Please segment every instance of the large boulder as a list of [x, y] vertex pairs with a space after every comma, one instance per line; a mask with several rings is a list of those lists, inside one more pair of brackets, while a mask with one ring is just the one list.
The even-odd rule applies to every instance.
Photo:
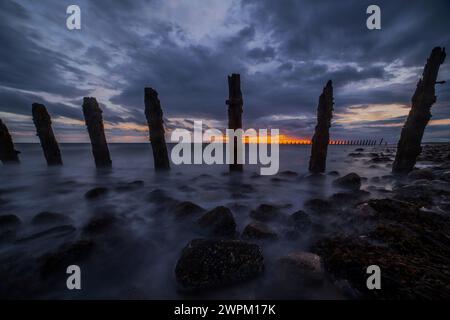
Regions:
[[202, 216], [197, 221], [200, 226], [208, 230], [213, 234], [219, 236], [232, 236], [236, 234], [236, 224], [232, 212], [228, 208], [223, 206], [219, 206], [207, 212]]
[[337, 186], [338, 187], [355, 191], [359, 190], [361, 186], [361, 178], [358, 174], [354, 173], [351, 173], [339, 178], [338, 178], [333, 181], [333, 185]]
[[321, 259], [318, 255], [309, 252], [297, 251], [298, 252], [293, 252], [279, 259], [278, 263], [281, 270], [290, 278], [295, 278], [299, 279], [313, 282], [318, 281], [322, 281], [324, 278], [324, 272]]
[[213, 240], [197, 239], [191, 241], [183, 250], [175, 268], [175, 276], [181, 290], [197, 290], [211, 288], [216, 288], [242, 282], [255, 277], [261, 274], [264, 268], [263, 257], [259, 246], [238, 240]]

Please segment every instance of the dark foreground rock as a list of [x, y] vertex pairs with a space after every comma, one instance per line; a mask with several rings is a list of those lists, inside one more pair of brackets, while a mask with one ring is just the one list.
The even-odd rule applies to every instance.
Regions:
[[232, 212], [228, 208], [223, 206], [219, 206], [209, 211], [202, 216], [198, 220], [198, 224], [202, 227], [208, 230], [213, 234], [219, 236], [231, 236], [235, 235], [236, 231], [236, 224]]
[[278, 262], [279, 267], [281, 271], [290, 278], [296, 278], [308, 282], [315, 282], [324, 280], [324, 272], [321, 259], [318, 255], [308, 252], [299, 251], [297, 252], [293, 252], [284, 257], [280, 258]]
[[47, 254], [40, 258], [41, 267], [40, 268], [41, 275], [45, 277], [56, 273], [65, 274], [66, 268], [70, 265], [74, 264], [78, 265], [84, 260], [89, 257], [93, 250], [94, 246], [94, 242], [90, 240], [80, 240], [74, 243], [64, 245], [58, 248], [55, 252]]
[[273, 231], [270, 227], [263, 223], [259, 222], [251, 222], [245, 227], [243, 231], [242, 236], [244, 239], [255, 239], [260, 240], [264, 239], [269, 240], [274, 240], [278, 239], [278, 236], [275, 231]]
[[[322, 257], [326, 270], [338, 279], [346, 279], [359, 293], [360, 297], [367, 298], [396, 299], [450, 299], [450, 287], [447, 282], [450, 277], [450, 242], [449, 238], [450, 230], [450, 219], [446, 216], [420, 210], [419, 206], [406, 202], [389, 199], [380, 199], [369, 201], [359, 206], [356, 215], [355, 223], [361, 225], [365, 223], [371, 227], [356, 234], [324, 238], [316, 244], [314, 251]], [[366, 270], [369, 265], [377, 265], [381, 268], [382, 290], [368, 290], [366, 285], [367, 275]]]
[[333, 185], [337, 186], [338, 187], [355, 191], [359, 190], [361, 186], [361, 179], [359, 175], [355, 173], [350, 173], [333, 181]]
[[183, 250], [180, 258], [177, 263], [175, 270], [175, 276], [181, 290], [197, 290], [222, 287], [242, 282], [256, 277], [262, 273], [264, 268], [263, 257], [259, 246], [241, 241], [235, 240], [209, 240], [197, 239], [191, 241]]

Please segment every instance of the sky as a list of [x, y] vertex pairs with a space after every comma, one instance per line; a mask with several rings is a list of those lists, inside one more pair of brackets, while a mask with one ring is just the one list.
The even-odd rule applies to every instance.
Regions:
[[[38, 142], [31, 116], [31, 103], [44, 103], [52, 117], [55, 134], [59, 142], [87, 142], [88, 138], [81, 107], [84, 96], [96, 97], [102, 108], [108, 142], [148, 142], [148, 130], [144, 113], [144, 87], [150, 86], [159, 92], [168, 136], [176, 128], [192, 128], [193, 121], [201, 119], [206, 127], [224, 130], [227, 125], [227, 74], [240, 73], [244, 104], [243, 122], [245, 128], [279, 129], [283, 135], [306, 140], [313, 135], [319, 96], [328, 79], [334, 80], [334, 115], [330, 133], [332, 139], [382, 139], [395, 144], [410, 108], [411, 99], [427, 58], [434, 46], [450, 46], [450, 1], [388, 1], [342, 0], [338, 1], [262, 0], [70, 0], [1, 0], [0, 8], [0, 118], [6, 123], [15, 142]], [[450, 141], [450, 56], [441, 67], [438, 80], [448, 80], [446, 84], [436, 86], [437, 101], [432, 110], [433, 117], [426, 130], [424, 141]], [[67, 30], [66, 25], [66, 7], [76, 3], [81, 9], [81, 30]], [[376, 3], [381, 9], [381, 30], [368, 30], [366, 26], [366, 7]]]

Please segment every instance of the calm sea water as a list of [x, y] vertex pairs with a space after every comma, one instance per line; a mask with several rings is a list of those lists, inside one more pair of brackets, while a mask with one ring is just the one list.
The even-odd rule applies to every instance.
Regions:
[[[24, 243], [0, 245], [0, 260], [21, 267], [12, 273], [26, 281], [32, 281], [41, 298], [149, 298], [156, 299], [185, 297], [176, 290], [174, 269], [182, 248], [192, 239], [202, 237], [192, 221], [176, 221], [171, 215], [147, 200], [148, 193], [160, 188], [179, 201], [192, 201], [208, 210], [220, 205], [228, 206], [233, 212], [240, 232], [250, 220], [249, 211], [264, 203], [281, 206], [287, 215], [301, 209], [305, 201], [312, 198], [329, 196], [336, 192], [331, 185], [332, 176], [317, 180], [302, 178], [307, 174], [310, 146], [300, 145], [280, 145], [280, 173], [276, 176], [260, 176], [258, 166], [246, 165], [242, 175], [228, 175], [228, 165], [188, 165], [172, 166], [170, 173], [154, 174], [150, 144], [110, 144], [110, 150], [114, 167], [109, 170], [96, 170], [89, 144], [61, 144], [64, 167], [47, 167], [39, 144], [19, 144], [21, 164], [12, 166], [0, 166], [0, 196], [3, 202], [0, 206], [0, 214], [16, 214], [23, 222], [18, 237], [24, 237], [39, 231], [30, 224], [32, 217], [42, 211], [58, 212], [70, 216], [77, 231], [69, 236], [38, 239]], [[83, 291], [68, 291], [63, 283], [50, 283], [37, 276], [39, 258], [48, 252], [52, 252], [61, 245], [81, 238], [82, 226], [100, 212], [107, 212], [118, 216], [123, 222], [116, 238], [110, 239], [94, 238], [99, 248], [96, 254], [81, 265], [83, 274]], [[307, 250], [311, 244], [306, 236], [296, 241], [283, 239], [270, 243], [261, 243], [267, 268], [263, 276], [247, 283], [192, 297], [245, 299], [283, 297], [271, 284], [276, 259], [294, 250]], [[355, 159], [347, 156], [358, 146], [329, 146], [327, 171], [336, 170], [342, 175], [353, 171], [366, 178], [389, 174], [390, 168], [384, 164], [370, 167], [367, 162], [368, 158]], [[312, 288], [298, 288], [297, 297], [312, 298], [336, 298], [340, 295], [328, 286]], [[89, 202], [84, 196], [85, 192], [97, 186], [107, 187], [111, 190], [104, 198]], [[116, 191], [115, 186], [141, 179], [145, 186], [129, 192]], [[381, 152], [387, 147], [364, 147], [368, 151]], [[297, 172], [298, 176], [281, 174], [287, 170]], [[274, 229], [282, 233], [283, 226], [273, 225]], [[369, 185], [364, 182], [363, 189]]]

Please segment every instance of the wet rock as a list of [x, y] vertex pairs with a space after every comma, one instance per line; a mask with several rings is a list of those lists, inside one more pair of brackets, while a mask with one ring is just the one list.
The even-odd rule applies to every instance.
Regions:
[[94, 248], [94, 242], [91, 240], [81, 240], [70, 244], [66, 244], [58, 248], [57, 251], [49, 254], [47, 254], [40, 258], [40, 264], [41, 262], [40, 271], [42, 276], [48, 276], [54, 274], [65, 274], [66, 268], [70, 265], [78, 265], [85, 260], [90, 256]]
[[327, 175], [332, 176], [339, 176], [339, 172], [337, 171], [331, 171], [327, 173], [329, 174]]
[[376, 163], [374, 164], [383, 163], [391, 162], [394, 160], [390, 157], [386, 156], [380, 156], [378, 155], [374, 157], [368, 162], [371, 163]]
[[41, 212], [34, 216], [31, 222], [33, 225], [54, 224], [67, 224], [73, 222], [70, 218], [63, 214], [44, 211], [46, 212]]
[[301, 210], [298, 211], [290, 215], [288, 220], [295, 230], [302, 231], [306, 230], [310, 227], [312, 223], [310, 218], [308, 214]]
[[258, 220], [264, 222], [273, 221], [281, 218], [282, 214], [279, 208], [275, 206], [268, 204], [261, 204], [255, 209], [250, 212], [250, 217], [251, 217], [256, 220]]
[[304, 207], [316, 213], [326, 214], [333, 209], [333, 205], [329, 200], [318, 198], [308, 199], [304, 204]]
[[333, 181], [333, 185], [337, 186], [338, 187], [352, 190], [356, 191], [360, 189], [361, 185], [361, 180], [360, 176], [355, 173], [350, 173]]
[[189, 201], [184, 201], [176, 204], [171, 211], [177, 218], [182, 218], [188, 216], [199, 214], [205, 212], [205, 209], [201, 207], [196, 204]]
[[118, 221], [117, 217], [113, 214], [107, 213], [101, 213], [96, 216], [90, 219], [87, 223], [82, 229], [83, 233], [88, 234], [99, 234], [104, 233], [111, 230], [112, 229], [117, 226]]
[[91, 200], [93, 200], [105, 195], [108, 191], [108, 189], [104, 187], [97, 187], [90, 190], [85, 193], [85, 198]]
[[356, 153], [349, 153], [348, 156], [350, 157], [359, 158], [357, 157], [362, 157], [366, 156], [362, 153], [358, 152]]
[[174, 199], [167, 195], [167, 194], [164, 190], [160, 189], [155, 189], [148, 194], [146, 198], [147, 200], [148, 201], [159, 204], [166, 204], [174, 201]]
[[433, 203], [433, 196], [435, 193], [431, 186], [423, 185], [408, 185], [404, 186], [398, 187], [394, 189], [394, 199], [405, 201], [410, 203], [415, 204], [421, 207], [430, 207]]
[[19, 239], [18, 238], [16, 242], [21, 243], [49, 237], [56, 237], [65, 236], [75, 232], [76, 230], [75, 226], [69, 225], [64, 225], [60, 226], [54, 227], [44, 231], [35, 233], [24, 237]]
[[210, 288], [217, 288], [243, 282], [256, 277], [261, 274], [264, 268], [263, 257], [259, 246], [241, 241], [235, 240], [209, 240], [197, 239], [190, 242], [183, 250], [175, 268], [175, 276], [181, 290], [198, 290]]
[[356, 148], [355, 151], [358, 152], [363, 152], [364, 150], [364, 148]]
[[0, 230], [11, 230], [15, 229], [19, 227], [21, 223], [21, 220], [15, 215], [9, 214], [7, 215], [0, 215]]
[[278, 236], [270, 227], [263, 223], [259, 222], [251, 222], [245, 227], [243, 231], [242, 236], [244, 239], [263, 239], [274, 240], [278, 238]]
[[342, 192], [334, 193], [330, 198], [331, 201], [336, 204], [342, 206], [350, 206], [358, 202], [360, 202], [370, 197], [370, 192], [363, 190], [356, 190], [358, 191], [348, 192]]
[[210, 230], [214, 235], [221, 236], [231, 236], [235, 235], [236, 231], [236, 224], [232, 212], [228, 208], [223, 206], [219, 206], [209, 211], [202, 216], [198, 220], [198, 224], [203, 227]]
[[434, 179], [434, 175], [432, 171], [429, 169], [417, 169], [412, 171], [408, 174], [408, 178], [410, 181], [421, 180], [432, 180]]
[[319, 282], [324, 280], [324, 271], [322, 265], [321, 257], [313, 253], [307, 252], [299, 251], [297, 252], [293, 252], [284, 257], [280, 258], [278, 262], [280, 268], [284, 273], [288, 274], [290, 278], [296, 278], [304, 280], [308, 282]]

